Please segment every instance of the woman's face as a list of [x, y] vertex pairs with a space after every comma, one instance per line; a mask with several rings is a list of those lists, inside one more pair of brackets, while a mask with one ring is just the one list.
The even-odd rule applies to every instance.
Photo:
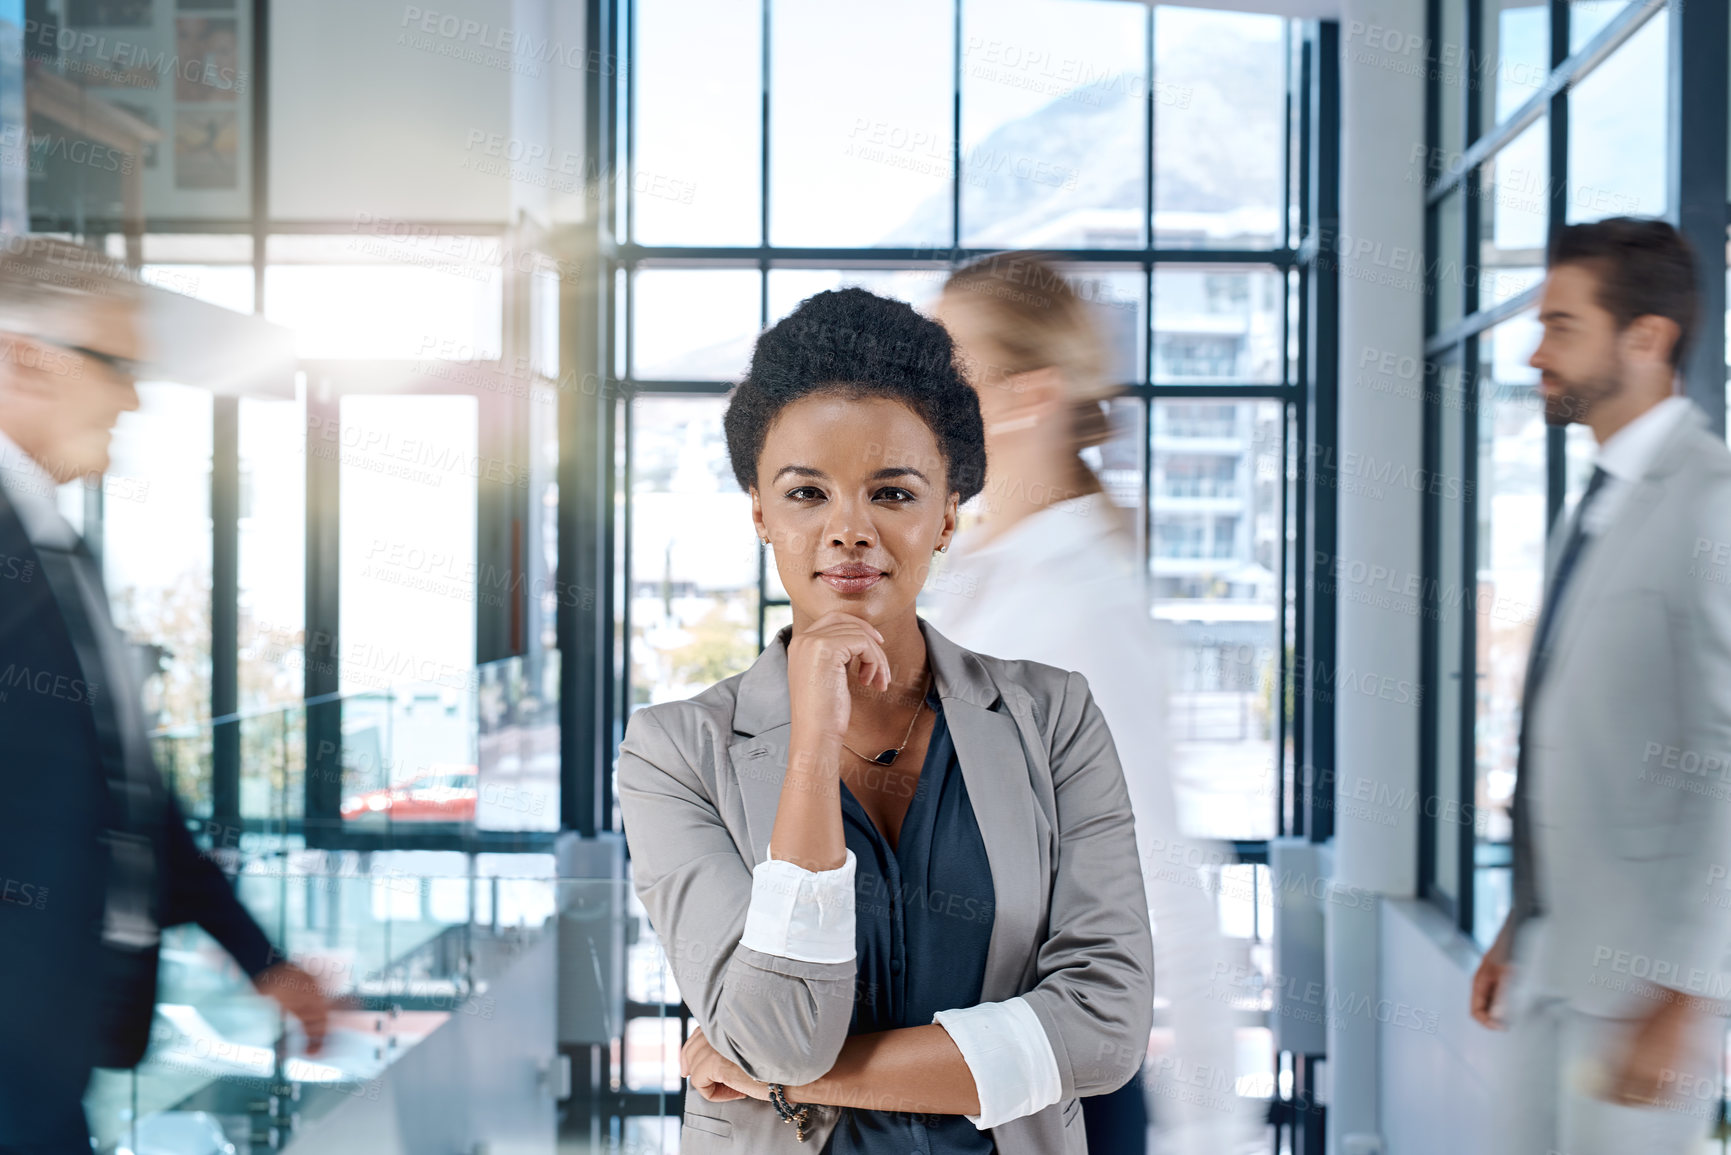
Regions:
[[949, 542], [955, 531], [959, 496], [950, 490], [945, 463], [933, 430], [907, 406], [888, 398], [815, 394], [786, 406], [770, 426], [757, 465], [757, 483], [752, 492], [754, 522], [760, 536], [771, 544], [778, 573], [792, 603], [796, 630], [823, 614], [842, 608], [877, 625], [909, 612], [928, 574], [933, 552]]

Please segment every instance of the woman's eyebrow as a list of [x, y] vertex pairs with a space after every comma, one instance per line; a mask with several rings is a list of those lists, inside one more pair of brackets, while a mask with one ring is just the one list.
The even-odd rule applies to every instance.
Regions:
[[878, 470], [869, 476], [867, 480], [872, 481], [884, 480], [897, 477], [911, 476], [929, 484], [929, 479], [918, 470], [907, 466], [887, 467]]
[[[879, 481], [893, 478], [911, 476], [929, 484], [929, 478], [918, 470], [908, 466], [882, 468], [872, 473], [866, 480], [871, 481]], [[828, 479], [828, 474], [817, 468], [803, 465], [789, 464], [780, 468], [772, 479], [772, 483], [777, 482], [786, 474], [817, 479]]]
[[789, 464], [780, 468], [772, 480], [772, 484], [779, 481], [783, 475], [791, 473], [798, 476], [820, 479], [827, 479], [828, 475], [817, 468], [803, 465]]

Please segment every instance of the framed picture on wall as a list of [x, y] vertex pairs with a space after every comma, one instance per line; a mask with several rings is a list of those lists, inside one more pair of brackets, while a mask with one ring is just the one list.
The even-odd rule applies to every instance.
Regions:
[[236, 112], [232, 109], [177, 109], [175, 116], [175, 188], [185, 190], [219, 190], [236, 189], [238, 182], [238, 128]]
[[235, 101], [237, 86], [241, 82], [237, 20], [232, 17], [178, 17], [175, 22], [178, 65], [175, 74], [175, 100], [182, 102]]
[[[161, 127], [155, 108], [138, 102], [118, 99], [113, 99], [113, 103], [120, 108], [134, 115], [152, 127]], [[144, 145], [142, 163], [145, 168], [152, 169], [157, 167], [159, 160], [159, 144], [152, 142]]]

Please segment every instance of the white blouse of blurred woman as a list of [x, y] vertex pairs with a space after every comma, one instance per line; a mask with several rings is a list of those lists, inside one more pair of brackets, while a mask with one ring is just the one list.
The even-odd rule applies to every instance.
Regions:
[[1156, 999], [1172, 1028], [1171, 1050], [1155, 1054], [1146, 1072], [1158, 1152], [1180, 1155], [1222, 1155], [1249, 1136], [1249, 1103], [1237, 1099], [1233, 985], [1214, 898], [1197, 864], [1223, 861], [1223, 847], [1182, 834], [1177, 816], [1166, 727], [1167, 647], [1142, 598], [1132, 523], [1109, 499], [1078, 451], [1103, 439], [1108, 428], [1097, 400], [1107, 394], [1103, 348], [1081, 303], [1043, 261], [1023, 253], [987, 258], [952, 277], [935, 311], [955, 339], [980, 398], [987, 439], [987, 476], [975, 525], [957, 534], [944, 570], [928, 588], [931, 618], [954, 640], [977, 651], [1080, 671], [1087, 679], [1113, 735], [1127, 779], [1154, 929]]

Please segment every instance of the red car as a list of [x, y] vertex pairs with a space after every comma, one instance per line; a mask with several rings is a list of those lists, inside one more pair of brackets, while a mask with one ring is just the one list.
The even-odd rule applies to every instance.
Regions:
[[478, 784], [476, 766], [433, 766], [429, 771], [406, 781], [345, 798], [341, 806], [343, 819], [359, 819], [371, 814], [381, 815], [392, 821], [473, 821], [476, 814]]

